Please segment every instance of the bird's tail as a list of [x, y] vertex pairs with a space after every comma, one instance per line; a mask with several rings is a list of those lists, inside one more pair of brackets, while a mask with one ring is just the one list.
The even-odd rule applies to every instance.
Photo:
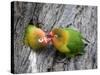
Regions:
[[82, 37], [82, 41], [84, 42], [85, 47], [90, 44], [90, 41], [86, 38]]

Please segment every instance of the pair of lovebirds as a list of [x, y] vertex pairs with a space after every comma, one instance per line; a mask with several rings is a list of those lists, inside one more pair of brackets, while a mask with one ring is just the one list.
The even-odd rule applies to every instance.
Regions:
[[57, 50], [62, 53], [69, 57], [74, 57], [79, 54], [84, 54], [84, 49], [85, 45], [84, 40], [85, 40], [83, 36], [82, 37], [81, 33], [74, 29], [70, 27], [66, 28], [56, 28], [52, 29], [50, 33], [49, 32], [47, 36], [46, 33], [41, 29], [33, 25], [28, 25], [25, 30], [24, 39], [24, 44], [32, 48], [33, 49], [37, 49], [47, 46], [49, 44], [55, 45], [54, 46], [56, 49]]

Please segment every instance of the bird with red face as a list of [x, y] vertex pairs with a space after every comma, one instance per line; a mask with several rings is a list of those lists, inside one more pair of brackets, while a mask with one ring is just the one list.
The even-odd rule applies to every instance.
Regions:
[[49, 38], [49, 41], [52, 42], [52, 43], [56, 49], [57, 50], [62, 53], [69, 57], [74, 57], [79, 54], [84, 54], [84, 50], [85, 44], [84, 43], [84, 39], [80, 32], [70, 27], [68, 28], [57, 28], [51, 29], [53, 30], [49, 33], [49, 37], [51, 34], [51, 38]]
[[37, 26], [32, 25], [28, 25], [25, 30], [24, 37], [24, 44], [32, 48], [33, 49], [38, 49], [46, 46], [48, 41], [47, 42], [47, 38], [45, 32], [39, 28], [35, 27]]

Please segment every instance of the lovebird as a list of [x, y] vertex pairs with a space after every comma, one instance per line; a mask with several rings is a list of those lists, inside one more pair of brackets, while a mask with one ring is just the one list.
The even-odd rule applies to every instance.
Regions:
[[[56, 49], [60, 52], [65, 54], [66, 56], [71, 57], [75, 57], [77, 55], [84, 54], [85, 53], [84, 49], [85, 45], [83, 35], [82, 37], [81, 33], [74, 29], [70, 27], [68, 28], [55, 28], [48, 34], [52, 37], [51, 38], [52, 43]], [[50, 41], [50, 38], [49, 39]]]
[[35, 27], [37, 26], [32, 25], [28, 25], [25, 29], [24, 38], [23, 40], [25, 45], [26, 45], [33, 49], [38, 49], [46, 46], [47, 44], [47, 38], [45, 32], [39, 28]]

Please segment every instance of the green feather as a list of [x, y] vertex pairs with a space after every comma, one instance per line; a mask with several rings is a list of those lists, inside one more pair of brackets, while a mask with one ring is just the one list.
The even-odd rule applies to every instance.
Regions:
[[69, 40], [67, 46], [66, 46], [70, 51], [70, 52], [65, 54], [68, 55], [66, 56], [73, 57], [78, 54], [83, 54], [84, 52], [84, 42], [82, 40], [83, 38], [80, 32], [77, 31], [72, 29], [73, 28], [65, 28], [65, 29], [69, 34]]
[[58, 51], [65, 54], [66, 56], [70, 57], [74, 57], [79, 54], [83, 54], [84, 53], [84, 49], [85, 45], [83, 41], [84, 39], [80, 32], [77, 32], [79, 31], [71, 27], [68, 28], [56, 28], [52, 30], [52, 32], [54, 36], [52, 39], [53, 43], [53, 44]]
[[29, 45], [28, 42], [26, 35], [27, 37], [28, 35], [29, 34], [32, 29], [33, 31], [33, 27], [34, 29], [37, 28], [33, 25], [30, 25], [26, 26], [24, 34], [23, 43], [28, 46]]

